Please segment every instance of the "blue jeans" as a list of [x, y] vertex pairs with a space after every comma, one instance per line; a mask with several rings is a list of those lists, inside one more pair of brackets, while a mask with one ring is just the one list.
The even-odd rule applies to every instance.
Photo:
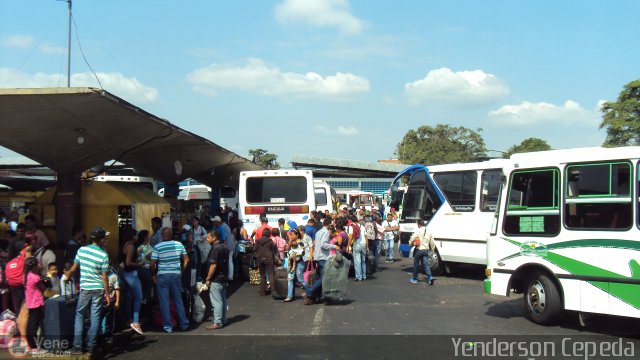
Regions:
[[90, 320], [90, 325], [87, 337], [87, 347], [89, 351], [93, 350], [96, 346], [96, 340], [100, 327], [104, 296], [104, 290], [81, 290], [79, 296], [76, 311], [74, 330], [74, 334], [73, 347], [80, 349], [83, 347], [83, 333], [85, 316], [88, 312]]
[[428, 278], [428, 280], [432, 279], [431, 269], [429, 263], [429, 255], [430, 251], [426, 250], [415, 250], [414, 253], [413, 277], [415, 279], [417, 279], [420, 264], [421, 262], [424, 269], [424, 271]]
[[229, 248], [228, 268], [228, 281], [232, 281], [234, 278], [234, 264], [235, 250], [235, 246], [230, 249]]
[[144, 303], [149, 303], [151, 296], [151, 292], [153, 285], [152, 275], [149, 268], [142, 267], [137, 270], [141, 285], [142, 289], [142, 299], [146, 302]]
[[163, 274], [157, 276], [158, 301], [163, 320], [163, 330], [167, 332], [172, 332], [172, 326], [170, 308], [170, 299], [174, 302], [178, 316], [179, 324], [182, 330], [186, 330], [189, 326], [189, 321], [186, 316], [181, 294], [181, 274]]
[[379, 261], [381, 244], [382, 240], [377, 239], [375, 240], [370, 240], [368, 241], [369, 251], [369, 256], [373, 256], [374, 258], [374, 269], [370, 269], [372, 273], [378, 269], [379, 265]]
[[355, 245], [353, 249], [353, 260], [355, 272], [355, 278], [361, 280], [366, 279], [366, 251], [363, 245], [359, 246]]
[[298, 261], [296, 265], [296, 270], [295, 270], [297, 281], [298, 283], [303, 285], [305, 288], [307, 285], [304, 279], [304, 273], [306, 270], [306, 263], [303, 261]]
[[112, 303], [108, 306], [104, 306], [101, 314], [102, 318], [101, 325], [101, 333], [104, 338], [103, 340], [107, 340], [109, 339], [113, 340], [113, 336], [115, 325], [115, 298]]
[[317, 262], [318, 265], [316, 269], [317, 277], [318, 279], [310, 286], [307, 285], [306, 292], [307, 296], [312, 299], [317, 299], [321, 297], [322, 280], [325, 264], [326, 266], [326, 260], [321, 260]]
[[287, 298], [289, 298], [293, 299], [295, 295], [295, 280], [296, 276], [295, 271], [295, 269], [293, 273], [289, 272], [287, 273], [288, 287], [288, 293]]
[[395, 243], [393, 238], [389, 239], [385, 239], [384, 241], [386, 250], [386, 259], [389, 260], [393, 260], [394, 258], [394, 249]]
[[127, 285], [126, 300], [124, 308], [127, 316], [127, 322], [132, 320], [135, 324], [139, 322], [139, 317], [142, 299], [142, 289], [140, 280], [138, 276], [138, 270], [128, 272], [126, 271], [123, 272], [123, 277]]
[[227, 284], [225, 283], [212, 282], [210, 286], [209, 293], [213, 309], [213, 316], [215, 324], [225, 325], [227, 321]]

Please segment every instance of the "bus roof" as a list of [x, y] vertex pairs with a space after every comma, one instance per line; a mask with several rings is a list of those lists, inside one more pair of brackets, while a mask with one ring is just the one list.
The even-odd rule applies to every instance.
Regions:
[[273, 176], [294, 175], [299, 175], [303, 176], [308, 175], [313, 175], [312, 170], [306, 170], [280, 169], [278, 170], [266, 170], [246, 171], [240, 172], [240, 176], [248, 177], [261, 176]]
[[613, 148], [595, 147], [590, 147], [565, 149], [513, 154], [510, 158], [514, 167], [534, 167], [547, 166], [553, 164], [561, 164], [569, 162], [580, 162], [621, 159], [635, 159], [640, 158], [640, 146], [630, 146], [628, 147], [617, 147]]
[[494, 169], [501, 168], [512, 160], [506, 159], [490, 159], [488, 160], [479, 162], [459, 163], [432, 165], [427, 166], [430, 172], [434, 173], [439, 172], [473, 170]]

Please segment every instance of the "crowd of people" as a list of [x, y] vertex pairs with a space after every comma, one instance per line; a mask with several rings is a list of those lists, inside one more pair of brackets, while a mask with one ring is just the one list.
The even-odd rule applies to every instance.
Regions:
[[323, 275], [327, 260], [339, 253], [353, 263], [355, 281], [364, 281], [379, 268], [382, 256], [388, 262], [393, 262], [398, 241], [399, 227], [394, 209], [385, 218], [376, 206], [369, 211], [362, 207], [357, 209], [344, 207], [337, 213], [331, 214], [327, 211], [323, 213], [312, 211], [306, 224], [285, 223], [285, 219], [280, 219], [278, 228], [270, 228], [265, 217], [261, 219], [262, 223], [248, 239], [252, 241], [255, 263], [260, 273], [260, 295], [267, 295], [272, 291], [270, 279], [275, 279], [275, 267], [281, 263], [287, 270], [288, 289], [287, 295], [283, 302], [290, 302], [294, 300], [296, 286], [303, 289], [302, 297], [306, 305], [325, 301], [322, 290]]
[[[0, 291], [3, 318], [15, 322], [19, 339], [27, 342], [27, 351], [35, 354], [42, 343], [38, 339], [45, 316], [45, 301], [63, 296], [76, 302], [75, 319], [58, 319], [62, 322], [73, 323], [74, 333], [70, 350], [71, 354], [91, 353], [113, 344], [116, 325], [121, 318], [135, 333], [143, 334], [143, 317], [150, 322], [155, 320], [167, 334], [173, 331], [172, 310], [178, 315], [180, 330], [187, 330], [190, 324], [185, 309], [187, 305], [183, 290], [192, 286], [192, 275], [202, 276], [211, 297], [214, 309], [212, 318], [215, 328], [222, 327], [226, 320], [221, 309], [226, 307], [226, 283], [234, 279], [225, 275], [234, 273], [232, 257], [235, 245], [228, 223], [236, 223], [237, 215], [228, 208], [220, 210], [221, 216], [214, 217], [209, 232], [200, 225], [200, 220], [196, 215], [179, 231], [163, 226], [161, 217], [150, 219], [151, 230], [120, 229], [120, 239], [111, 240], [109, 232], [100, 226], [92, 229], [87, 237], [82, 226], [74, 226], [69, 240], [54, 247], [45, 234], [37, 225], [35, 216], [27, 215], [21, 223], [7, 220], [0, 210]], [[110, 259], [106, 251], [108, 242], [118, 241], [119, 256]]]
[[[227, 285], [242, 276], [244, 267], [254, 267], [260, 273], [260, 295], [267, 295], [273, 290], [276, 267], [286, 268], [287, 289], [283, 302], [287, 303], [296, 299], [296, 288], [302, 288], [301, 297], [307, 305], [328, 301], [323, 295], [322, 284], [327, 260], [339, 254], [353, 263], [355, 281], [366, 281], [379, 266], [382, 256], [388, 262], [394, 261], [399, 229], [396, 213], [393, 209], [384, 217], [375, 206], [371, 211], [344, 207], [336, 214], [311, 212], [308, 222], [300, 225], [280, 219], [277, 227], [271, 228], [264, 216], [261, 225], [249, 235], [234, 211], [222, 208], [219, 216], [212, 217], [210, 229], [205, 229], [196, 215], [179, 231], [163, 226], [159, 216], [150, 220], [151, 230], [121, 229], [121, 243], [118, 259], [110, 259], [105, 248], [111, 234], [99, 226], [91, 230], [87, 239], [81, 226], [75, 226], [64, 250], [64, 259], [57, 259], [45, 234], [37, 227], [35, 216], [26, 216], [24, 222], [7, 231], [2, 248], [8, 261], [2, 269], [3, 309], [11, 309], [18, 315], [19, 331], [26, 339], [31, 350], [38, 351], [37, 333], [45, 317], [45, 300], [58, 296], [69, 296], [77, 298], [71, 353], [98, 352], [102, 347], [112, 345], [118, 317], [122, 319], [135, 333], [144, 334], [143, 328], [153, 320], [166, 333], [189, 330], [192, 316], [193, 294], [197, 297], [208, 292], [207, 311], [211, 324], [205, 328], [212, 330], [223, 328], [227, 323]], [[420, 221], [418, 230], [410, 240], [415, 247], [414, 275], [410, 281], [414, 283], [421, 264], [424, 268], [429, 284], [433, 284], [428, 265], [428, 252], [433, 250], [433, 242]]]

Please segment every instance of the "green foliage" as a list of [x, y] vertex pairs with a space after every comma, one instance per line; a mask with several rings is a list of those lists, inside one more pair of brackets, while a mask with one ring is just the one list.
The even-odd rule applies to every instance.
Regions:
[[552, 150], [551, 146], [544, 140], [537, 138], [528, 138], [524, 140], [518, 145], [514, 145], [509, 148], [504, 154], [503, 152], [503, 158], [509, 158], [512, 154], [517, 153], [532, 152], [539, 151]]
[[255, 163], [262, 166], [266, 169], [271, 169], [273, 170], [280, 169], [280, 165], [277, 161], [277, 155], [270, 153], [266, 150], [262, 149], [249, 149], [249, 157], [253, 159], [251, 160]]
[[625, 85], [623, 89], [620, 93], [616, 102], [606, 102], [602, 105], [601, 110], [603, 114], [603, 118], [599, 129], [606, 128], [607, 135], [603, 145], [607, 147], [618, 146], [640, 145], [640, 80], [634, 80]]
[[401, 141], [397, 146], [395, 154], [404, 164], [413, 164], [420, 163], [425, 165], [475, 161], [486, 157], [486, 149], [484, 141], [480, 133], [482, 129], [473, 130], [463, 127], [454, 127], [442, 124], [439, 124], [434, 127], [428, 126], [422, 126], [415, 130], [409, 130]]

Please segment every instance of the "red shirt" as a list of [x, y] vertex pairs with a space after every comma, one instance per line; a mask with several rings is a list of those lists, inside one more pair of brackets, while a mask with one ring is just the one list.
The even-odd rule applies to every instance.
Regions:
[[[256, 230], [255, 234], [254, 239], [259, 239], [257, 238], [263, 237], [263, 231], [267, 228], [270, 232], [272, 228], [267, 224], [263, 224]], [[271, 236], [270, 234], [266, 237], [270, 237]]]

